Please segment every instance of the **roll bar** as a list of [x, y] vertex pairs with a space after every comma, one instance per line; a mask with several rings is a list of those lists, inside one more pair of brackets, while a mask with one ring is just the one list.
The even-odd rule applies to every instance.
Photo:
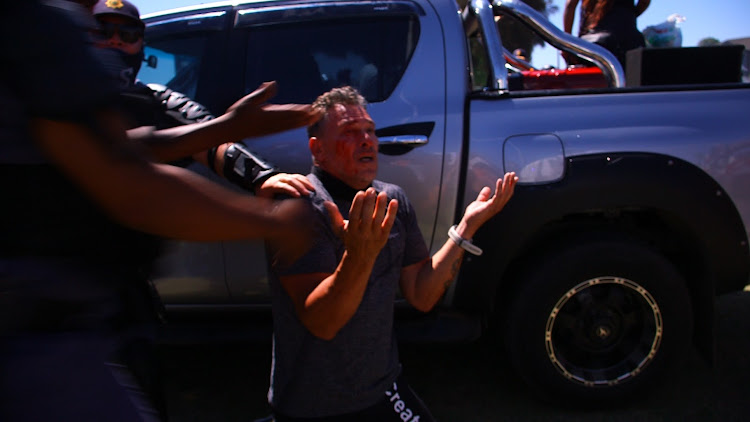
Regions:
[[508, 90], [507, 73], [505, 66], [504, 50], [499, 33], [495, 27], [494, 14], [511, 17], [519, 21], [528, 27], [549, 44], [557, 48], [577, 55], [593, 63], [601, 70], [610, 87], [625, 87], [625, 76], [622, 66], [613, 54], [601, 46], [587, 42], [578, 37], [566, 33], [555, 26], [539, 12], [519, 0], [490, 0], [472, 0], [468, 6], [477, 18], [488, 52], [489, 62], [491, 68], [493, 89], [500, 90]]

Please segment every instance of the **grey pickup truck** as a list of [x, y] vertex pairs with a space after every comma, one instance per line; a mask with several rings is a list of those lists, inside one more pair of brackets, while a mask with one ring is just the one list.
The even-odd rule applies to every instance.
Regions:
[[[156, 67], [144, 67], [139, 77], [144, 82], [164, 84], [199, 101], [217, 114], [264, 81], [277, 80], [280, 88], [275, 102], [307, 103], [334, 86], [355, 85], [367, 98], [380, 141], [380, 179], [402, 185], [416, 208], [424, 237], [434, 251], [446, 240], [448, 231], [480, 189], [508, 171], [515, 171], [521, 178], [512, 202], [473, 238], [485, 253], [479, 257], [467, 255], [455, 282], [434, 311], [422, 315], [396, 298], [399, 338], [415, 341], [497, 340], [498, 359], [506, 359], [540, 396], [582, 404], [622, 399], [655, 383], [695, 346], [711, 360], [715, 296], [746, 287], [750, 272], [750, 86], [740, 74], [741, 47], [630, 51], [626, 71], [608, 51], [561, 32], [538, 12], [518, 0], [473, 0], [463, 5], [451, 0], [276, 0], [214, 3], [146, 15], [147, 55], [156, 57]], [[211, 243], [171, 242], [160, 261], [155, 283], [166, 306], [169, 323], [241, 320], [244, 332], [267, 336], [271, 329], [265, 255], [262, 241]], [[554, 47], [581, 58], [591, 66], [538, 70], [509, 54], [498, 28], [510, 21], [518, 22]], [[312, 164], [303, 129], [245, 141], [247, 147], [287, 172], [308, 173]], [[220, 180], [196, 163], [190, 168], [216, 181]], [[700, 57], [708, 52], [722, 59], [700, 64]]]

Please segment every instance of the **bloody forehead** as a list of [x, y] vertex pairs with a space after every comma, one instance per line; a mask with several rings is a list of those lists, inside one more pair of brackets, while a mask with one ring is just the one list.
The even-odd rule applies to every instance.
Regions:
[[364, 122], [374, 124], [374, 123], [364, 107], [356, 105], [335, 104], [329, 112], [328, 120], [339, 127]]

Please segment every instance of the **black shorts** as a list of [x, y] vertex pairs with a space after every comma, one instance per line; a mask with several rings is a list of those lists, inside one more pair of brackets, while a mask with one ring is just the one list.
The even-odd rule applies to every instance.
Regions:
[[293, 418], [274, 412], [274, 422], [349, 422], [353, 421], [366, 422], [434, 422], [434, 418], [420, 398], [416, 395], [401, 374], [380, 401], [374, 405], [360, 411], [326, 417], [310, 418]]

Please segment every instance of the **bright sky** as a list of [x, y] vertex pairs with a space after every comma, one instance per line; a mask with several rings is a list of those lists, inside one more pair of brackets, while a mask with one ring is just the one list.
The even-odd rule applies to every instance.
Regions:
[[[674, 13], [678, 13], [686, 18], [681, 27], [683, 41], [682, 46], [688, 47], [695, 46], [702, 38], [713, 37], [721, 41], [730, 39], [750, 37], [750, 25], [747, 21], [750, 17], [750, 0], [710, 0], [706, 1], [688, 0], [651, 0], [651, 4], [644, 14], [638, 19], [638, 27], [642, 30], [648, 26], [658, 24], [666, 20], [668, 16]], [[150, 13], [173, 8], [203, 3], [209, 3], [195, 0], [131, 0], [139, 9], [142, 14]], [[539, 67], [557, 64], [557, 56], [551, 48], [533, 50], [534, 64]], [[565, 0], [554, 0], [553, 2], [560, 11], [550, 16], [551, 22], [562, 29], [562, 10]], [[574, 28], [578, 25], [576, 21]]]
[[[638, 18], [638, 27], [641, 31], [648, 26], [655, 25], [666, 21], [668, 16], [675, 13], [682, 15], [686, 20], [680, 25], [684, 47], [694, 47], [704, 38], [713, 37], [722, 42], [731, 39], [750, 37], [750, 0], [651, 0], [650, 7]], [[533, 50], [533, 64], [540, 68], [546, 65], [557, 65], [556, 56], [552, 48]], [[566, 0], [554, 0], [553, 3], [559, 8], [558, 12], [550, 16], [550, 21], [562, 30], [562, 11]], [[576, 20], [573, 33], [577, 36], [578, 21]]]

